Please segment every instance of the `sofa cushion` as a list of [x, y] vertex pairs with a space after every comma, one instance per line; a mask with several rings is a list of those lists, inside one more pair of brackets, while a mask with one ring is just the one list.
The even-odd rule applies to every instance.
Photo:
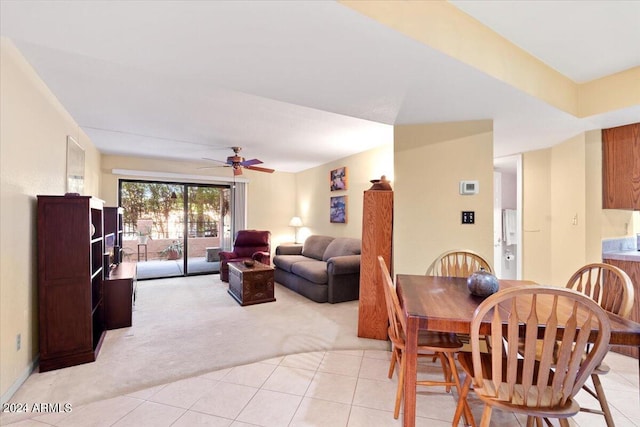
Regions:
[[322, 260], [326, 261], [331, 258], [336, 256], [357, 255], [361, 254], [361, 239], [341, 237], [339, 238], [335, 238], [327, 247], [323, 255]]
[[301, 255], [276, 255], [273, 259], [273, 264], [277, 267], [285, 271], [290, 272], [292, 271], [292, 266], [296, 263], [303, 261], [309, 261], [309, 258], [305, 257]]
[[305, 261], [298, 262], [292, 265], [291, 273], [301, 277], [313, 283], [320, 284], [326, 284], [328, 281], [327, 267], [326, 262], [313, 260]]
[[334, 239], [334, 237], [326, 236], [313, 235], [308, 237], [305, 241], [303, 246], [302, 255], [311, 258], [322, 261], [323, 260], [323, 256], [327, 247]]

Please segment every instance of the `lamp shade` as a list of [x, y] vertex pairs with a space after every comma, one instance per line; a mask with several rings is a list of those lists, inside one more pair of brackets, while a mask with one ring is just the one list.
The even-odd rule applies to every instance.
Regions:
[[291, 219], [289, 223], [289, 226], [294, 227], [302, 227], [303, 225], [301, 218], [296, 216]]

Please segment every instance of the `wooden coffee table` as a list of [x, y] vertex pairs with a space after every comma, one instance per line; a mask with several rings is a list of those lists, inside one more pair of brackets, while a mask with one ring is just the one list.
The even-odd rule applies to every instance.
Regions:
[[274, 268], [270, 266], [257, 262], [252, 266], [247, 266], [242, 262], [229, 262], [229, 287], [228, 292], [241, 306], [276, 301], [274, 294]]

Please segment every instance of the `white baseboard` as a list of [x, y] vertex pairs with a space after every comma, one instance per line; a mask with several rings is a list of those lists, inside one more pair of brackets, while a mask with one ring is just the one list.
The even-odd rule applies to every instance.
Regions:
[[22, 373], [11, 386], [0, 398], [0, 403], [4, 403], [8, 402], [11, 398], [24, 383], [38, 365], [39, 361], [39, 353], [26, 369], [24, 369]]

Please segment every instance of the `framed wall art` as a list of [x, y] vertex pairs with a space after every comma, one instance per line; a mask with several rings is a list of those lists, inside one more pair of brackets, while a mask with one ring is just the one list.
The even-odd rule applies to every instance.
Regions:
[[85, 154], [84, 150], [73, 137], [67, 135], [67, 169], [66, 173], [67, 177], [67, 185], [66, 193], [74, 193], [83, 194], [85, 166]]
[[347, 196], [336, 196], [330, 198], [330, 223], [347, 223]]
[[347, 190], [347, 167], [342, 167], [330, 171], [330, 187], [331, 191]]

